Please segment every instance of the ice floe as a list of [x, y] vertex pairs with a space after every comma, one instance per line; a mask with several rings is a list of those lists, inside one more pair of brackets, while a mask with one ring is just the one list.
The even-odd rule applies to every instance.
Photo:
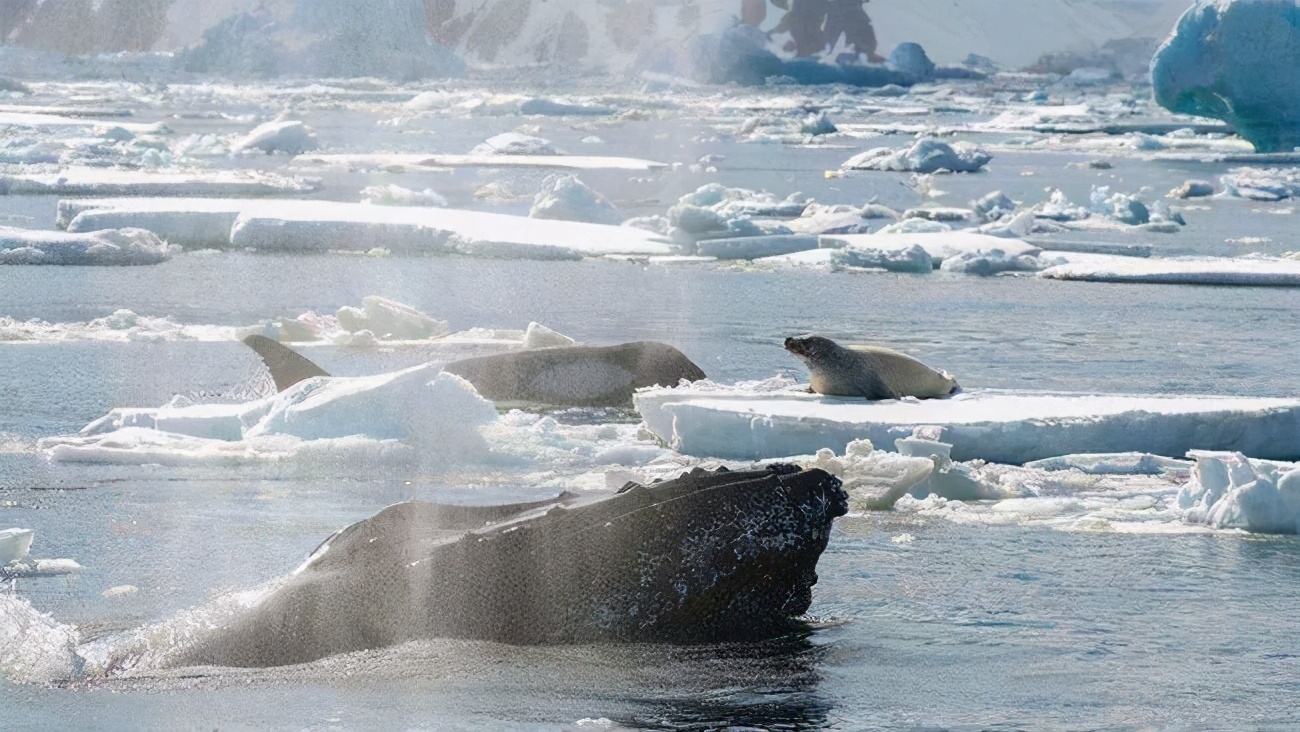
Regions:
[[278, 196], [308, 193], [319, 189], [321, 185], [318, 179], [285, 176], [261, 171], [229, 170], [185, 173], [137, 171], [114, 169], [69, 167], [57, 173], [16, 173], [0, 175], [0, 193], [11, 195], [110, 196]]
[[545, 259], [573, 259], [610, 254], [665, 255], [675, 253], [666, 239], [641, 229], [576, 222], [541, 220], [496, 213], [425, 207], [381, 207], [356, 203], [284, 200], [127, 198], [111, 200], [62, 200], [59, 219], [71, 231], [104, 227], [109, 221], [148, 229], [173, 243], [190, 248], [246, 248], [264, 251], [368, 251], [376, 247], [395, 252]]
[[585, 222], [618, 226], [626, 217], [603, 196], [593, 190], [574, 175], [561, 175], [548, 178], [535, 198], [529, 213], [530, 218]]
[[75, 265], [110, 266], [151, 265], [168, 260], [175, 249], [150, 231], [138, 228], [129, 228], [72, 233], [32, 230], [0, 226], [0, 264], [35, 265]]
[[393, 153], [331, 154], [309, 154], [296, 156], [290, 163], [295, 166], [306, 167], [314, 166], [341, 167], [357, 170], [383, 170], [389, 172], [401, 172], [405, 170], [428, 172], [440, 169], [464, 167], [499, 168], [546, 168], [580, 170], [605, 170], [652, 171], [667, 168], [666, 164], [645, 159], [605, 156], [515, 154], [505, 155], [491, 153], [469, 154], [423, 154]]
[[362, 202], [378, 205], [403, 206], [422, 206], [445, 207], [449, 206], [447, 199], [432, 189], [424, 189], [420, 191], [409, 189], [393, 184], [379, 186], [371, 186], [364, 188], [361, 192]]
[[634, 400], [649, 431], [684, 454], [731, 459], [758, 459], [814, 453], [826, 447], [841, 452], [848, 443], [862, 438], [884, 446], [922, 429], [952, 445], [953, 459], [1019, 464], [1066, 454], [1136, 451], [1178, 457], [1193, 449], [1235, 450], [1265, 458], [1289, 458], [1300, 450], [1300, 399], [1043, 393], [990, 390], [968, 391], [948, 399], [873, 402], [825, 397], [789, 389], [705, 386], [644, 390]]
[[1193, 455], [1196, 461], [1191, 480], [1178, 492], [1177, 503], [1187, 520], [1223, 529], [1237, 528], [1257, 533], [1300, 534], [1300, 467], [1246, 459], [1241, 453], [1225, 454], [1200, 453]]
[[232, 144], [230, 149], [232, 153], [237, 153], [257, 150], [267, 154], [278, 153], [290, 155], [298, 155], [318, 148], [319, 144], [316, 132], [301, 121], [280, 119], [262, 124]]
[[851, 158], [843, 163], [842, 168], [849, 170], [867, 170], [920, 173], [925, 174], [946, 172], [959, 173], [971, 173], [981, 171], [993, 158], [990, 154], [970, 143], [958, 142], [952, 145], [932, 138], [925, 138], [904, 149], [897, 150], [885, 147], [874, 148]]
[[[1192, 257], [1146, 258], [1091, 254], [1069, 254], [1067, 263], [1051, 266], [1041, 272], [1040, 276], [1051, 279], [1106, 282], [1161, 284], [1187, 284], [1241, 286], [1300, 286], [1300, 261], [1287, 257], [1254, 255], [1239, 257]], [[1050, 260], [1054, 253], [1049, 252], [1045, 258]]]
[[919, 246], [929, 254], [937, 267], [950, 258], [998, 251], [1007, 257], [1035, 256], [1041, 253], [1041, 248], [1022, 240], [963, 231], [942, 231], [934, 232], [823, 236], [821, 240], [824, 247], [843, 247], [866, 250], [897, 251], [909, 249], [914, 246]]

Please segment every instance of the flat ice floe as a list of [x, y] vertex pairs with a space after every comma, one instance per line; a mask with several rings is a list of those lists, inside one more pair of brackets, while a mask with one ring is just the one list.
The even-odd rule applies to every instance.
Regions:
[[946, 260], [957, 256], [1000, 251], [1011, 257], [1039, 255], [1042, 249], [1021, 239], [1002, 237], [963, 231], [945, 231], [940, 232], [871, 234], [853, 235], [829, 235], [821, 237], [821, 246], [827, 248], [849, 248], [863, 250], [878, 250], [884, 252], [897, 252], [906, 250], [918, 245], [930, 255], [936, 268]]
[[364, 170], [374, 169], [397, 172], [407, 169], [422, 172], [444, 168], [475, 167], [492, 168], [546, 168], [580, 170], [652, 171], [667, 168], [666, 164], [637, 158], [569, 155], [475, 154], [380, 154], [306, 154], [295, 157], [290, 163], [295, 166], [334, 166]]
[[617, 254], [660, 256], [674, 253], [666, 238], [641, 229], [568, 221], [541, 220], [504, 214], [428, 207], [385, 207], [356, 203], [287, 200], [123, 198], [103, 200], [72, 200], [60, 202], [59, 222], [71, 231], [102, 228], [109, 222], [134, 222], [130, 225], [151, 230], [169, 241], [190, 248], [249, 248], [267, 251], [364, 251], [380, 248], [396, 252], [546, 259], [573, 259]]
[[29, 173], [0, 175], [0, 193], [11, 195], [118, 196], [277, 196], [309, 193], [320, 188], [320, 180], [284, 176], [256, 171], [227, 170], [200, 172], [155, 172], [83, 167], [69, 167], [57, 173]]
[[729, 387], [712, 385], [641, 391], [634, 401], [648, 429], [661, 440], [688, 455], [729, 459], [764, 459], [813, 453], [826, 447], [841, 452], [851, 441], [865, 439], [882, 446], [920, 431], [952, 445], [953, 460], [979, 459], [1013, 465], [1072, 453], [1112, 453], [1133, 451], [1180, 457], [1190, 450], [1233, 450], [1263, 458], [1286, 459], [1300, 454], [1300, 398], [1240, 398], [1236, 397], [1117, 395], [1022, 392], [994, 390], [964, 392], [949, 399], [870, 402], [858, 399], [830, 398], [786, 388], [777, 390], [749, 385]]
[[[1221, 285], [1232, 286], [1300, 286], [1300, 260], [1274, 256], [1214, 257], [1143, 258], [1104, 255], [1069, 254], [1067, 263], [1049, 267], [1041, 272], [1040, 276], [1051, 279], [1125, 283]], [[1049, 252], [1045, 258], [1050, 259], [1054, 253]]]
[[99, 230], [83, 233], [72, 233], [32, 230], [0, 226], [0, 264], [51, 265], [106, 265], [119, 266], [156, 264], [171, 258], [174, 249], [150, 231], [137, 228]]

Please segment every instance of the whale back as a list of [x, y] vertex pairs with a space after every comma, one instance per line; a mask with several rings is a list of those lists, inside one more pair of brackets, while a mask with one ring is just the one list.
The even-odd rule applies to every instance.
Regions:
[[704, 642], [768, 638], [790, 632], [810, 604], [816, 564], [826, 546], [833, 520], [847, 512], [847, 496], [838, 479], [822, 471], [775, 466], [753, 472], [695, 471], [675, 480], [646, 486], [632, 484], [620, 493], [538, 507], [490, 526], [439, 537], [427, 521], [437, 512], [423, 504], [399, 504], [340, 533], [271, 595], [237, 619], [176, 658], [180, 665], [274, 666], [308, 662], [328, 655], [390, 646], [422, 638], [460, 638], [519, 644], [553, 644], [607, 641], [646, 642]]

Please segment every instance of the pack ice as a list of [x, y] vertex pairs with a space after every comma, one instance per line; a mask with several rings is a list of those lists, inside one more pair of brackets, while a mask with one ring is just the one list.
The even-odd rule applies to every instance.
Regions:
[[172, 256], [173, 249], [152, 232], [138, 228], [126, 228], [110, 230], [94, 230], [83, 233], [52, 232], [0, 226], [0, 264], [57, 265], [146, 265], [164, 262]]
[[764, 459], [814, 453], [826, 447], [841, 453], [851, 441], [866, 439], [883, 446], [920, 432], [952, 445], [952, 459], [961, 461], [977, 459], [1016, 465], [1065, 454], [1136, 452], [1178, 457], [1193, 449], [1243, 452], [1260, 458], [1287, 459], [1300, 454], [1300, 398], [1261, 398], [1082, 394], [988, 390], [963, 392], [949, 399], [871, 401], [824, 397], [791, 388], [763, 388], [751, 384], [731, 387], [712, 385], [646, 390], [637, 394], [634, 402], [648, 429], [662, 441], [688, 455], [729, 459]]

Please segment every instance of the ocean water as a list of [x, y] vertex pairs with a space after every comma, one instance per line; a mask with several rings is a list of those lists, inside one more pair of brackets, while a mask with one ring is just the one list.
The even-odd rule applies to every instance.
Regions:
[[[1136, 534], [1063, 531], [1023, 520], [958, 522], [902, 511], [841, 518], [820, 565], [809, 633], [765, 643], [694, 647], [604, 645], [541, 649], [434, 640], [286, 669], [136, 669], [34, 682], [0, 678], [0, 727], [7, 729], [453, 729], [860, 730], [1293, 729], [1300, 725], [1299, 541], [1234, 532]], [[742, 267], [223, 252], [183, 254], [160, 266], [133, 268], [8, 267], [0, 271], [0, 316], [79, 325], [122, 309], [180, 324], [225, 328], [355, 304], [377, 293], [449, 321], [453, 328], [522, 328], [533, 320], [592, 344], [656, 338], [677, 345], [719, 382], [804, 374], [779, 344], [785, 337], [814, 330], [834, 338], [887, 343], [955, 373], [966, 386], [1077, 391], [1295, 396], [1300, 292], [1294, 289], [1089, 284], [1010, 277], [752, 271]], [[242, 400], [266, 390], [266, 378], [252, 354], [237, 342], [166, 337], [117, 343], [80, 339], [0, 343], [0, 525], [36, 529], [35, 555], [76, 558], [86, 569], [74, 577], [19, 581], [14, 594], [90, 642], [161, 623], [232, 592], [249, 590], [290, 572], [331, 532], [406, 498], [491, 502], [549, 496], [584, 469], [558, 460], [515, 467], [437, 469], [342, 457], [282, 466], [250, 464], [114, 465], [51, 462], [38, 440], [72, 433], [113, 407], [162, 405], [177, 393], [198, 401]], [[717, 134], [716, 126], [737, 124], [747, 113], [719, 112], [715, 121], [676, 111], [645, 124], [601, 127], [602, 152], [688, 162], [710, 152], [726, 156], [715, 174], [679, 169], [648, 177], [596, 172], [582, 177], [633, 214], [660, 213], [680, 195], [710, 181], [808, 195], [828, 203], [884, 202], [901, 208], [922, 202], [905, 175], [823, 176], [860, 147], [906, 142], [899, 136], [826, 147], [743, 143]], [[1163, 164], [1121, 154], [1110, 172], [1066, 167], [1096, 155], [1048, 151], [1003, 153], [987, 174], [936, 179], [940, 202], [957, 205], [996, 188], [1032, 202], [1054, 186], [1083, 203], [1092, 184], [1164, 192], [1188, 177], [1214, 177], [1228, 166]], [[395, 132], [374, 123], [386, 111], [359, 106], [311, 111], [306, 117], [342, 151], [434, 148], [457, 153], [492, 133], [537, 120], [429, 118]], [[1239, 254], [1229, 237], [1269, 237], [1258, 251], [1293, 250], [1286, 205], [1215, 199], [1186, 214], [1190, 225], [1177, 235], [1090, 234], [1090, 238], [1153, 243], [1161, 253]], [[450, 175], [332, 174], [322, 197], [351, 200], [362, 185], [389, 182], [441, 191], [457, 205], [474, 205], [473, 188], [498, 178], [535, 190], [538, 173], [458, 171]], [[339, 376], [375, 373], [425, 360], [418, 347], [357, 352], [325, 347], [310, 355]], [[5, 197], [0, 212], [50, 226], [55, 200]], [[574, 152], [592, 131], [544, 119], [541, 132]], [[578, 424], [636, 422], [630, 413], [567, 416]], [[526, 199], [493, 210], [526, 211]], [[283, 159], [239, 162], [280, 167]]]

